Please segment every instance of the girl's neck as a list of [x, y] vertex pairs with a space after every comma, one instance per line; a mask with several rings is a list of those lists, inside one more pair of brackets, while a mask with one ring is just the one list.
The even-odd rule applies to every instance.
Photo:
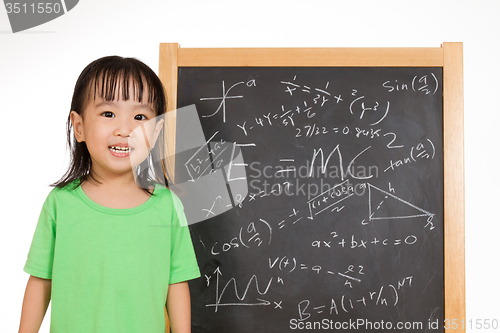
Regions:
[[102, 206], [118, 209], [122, 209], [133, 208], [141, 205], [147, 201], [150, 196], [140, 187], [136, 183], [133, 174], [105, 178], [94, 176], [94, 177], [98, 182], [91, 180], [83, 182], [82, 189], [89, 198], [96, 203]]

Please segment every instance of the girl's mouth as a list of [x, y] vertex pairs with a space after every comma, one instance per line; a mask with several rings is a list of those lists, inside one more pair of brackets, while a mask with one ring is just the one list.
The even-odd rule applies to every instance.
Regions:
[[111, 146], [107, 149], [109, 149], [111, 153], [115, 156], [123, 157], [124, 156], [128, 156], [133, 149], [129, 147], [115, 146]]

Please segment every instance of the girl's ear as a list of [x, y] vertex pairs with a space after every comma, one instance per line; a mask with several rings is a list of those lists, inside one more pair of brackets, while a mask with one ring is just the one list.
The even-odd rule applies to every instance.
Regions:
[[163, 127], [164, 121], [164, 119], [160, 119], [156, 124], [155, 126], [155, 130], [153, 138], [152, 146], [153, 148], [156, 143], [157, 139]]
[[85, 141], [83, 129], [83, 120], [80, 114], [79, 114], [75, 111], [71, 111], [70, 116], [71, 121], [73, 128], [74, 134], [77, 141], [78, 142], [83, 142]]

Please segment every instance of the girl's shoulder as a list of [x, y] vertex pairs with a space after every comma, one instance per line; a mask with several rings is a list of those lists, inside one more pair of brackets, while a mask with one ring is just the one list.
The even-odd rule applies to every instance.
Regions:
[[176, 194], [170, 189], [160, 184], [156, 184], [154, 188], [153, 195], [154, 196], [158, 197], [159, 200], [175, 201], [179, 200], [180, 201]]
[[55, 196], [55, 197], [68, 194], [74, 194], [77, 189], [81, 187], [81, 183], [80, 179], [77, 179], [63, 186], [58, 186], [53, 188], [49, 194], [49, 198], [51, 196]]
[[61, 204], [66, 203], [77, 200], [81, 200], [81, 196], [79, 193], [81, 190], [82, 192], [80, 179], [77, 179], [63, 186], [54, 187], [49, 193], [45, 201], [45, 205], [58, 203]]
[[57, 211], [62, 207], [74, 204], [75, 200], [79, 200], [79, 196], [77, 192], [79, 187], [79, 181], [74, 181], [62, 187], [54, 187], [48, 194], [43, 204], [42, 209], [51, 216], [55, 217]]
[[175, 214], [177, 219], [181, 220], [181, 225], [185, 225], [186, 223], [185, 219], [184, 206], [181, 199], [180, 200], [179, 195], [183, 195], [183, 191], [177, 188], [171, 189], [161, 185], [156, 185], [153, 195], [157, 196], [156, 204], [162, 205], [162, 208], [170, 211]]

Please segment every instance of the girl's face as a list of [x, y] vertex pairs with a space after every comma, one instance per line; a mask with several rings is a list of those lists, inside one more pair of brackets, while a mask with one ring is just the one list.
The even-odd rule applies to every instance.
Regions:
[[106, 101], [99, 97], [94, 100], [89, 100], [82, 116], [75, 111], [71, 111], [71, 120], [73, 125], [75, 136], [78, 142], [85, 142], [92, 161], [92, 171], [101, 177], [114, 176], [132, 172], [133, 167], [141, 163], [148, 156], [150, 148], [154, 146], [162, 125], [162, 121], [156, 122], [154, 110], [146, 103], [130, 99], [125, 101], [121, 99], [110, 101]]

